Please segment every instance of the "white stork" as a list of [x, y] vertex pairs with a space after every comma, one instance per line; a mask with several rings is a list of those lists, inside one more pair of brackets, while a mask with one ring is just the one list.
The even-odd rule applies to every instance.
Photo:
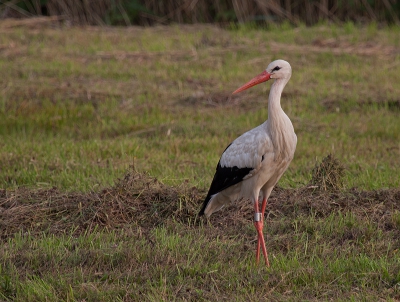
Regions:
[[[263, 221], [267, 200], [273, 188], [288, 167], [294, 156], [297, 140], [292, 123], [281, 107], [280, 100], [283, 89], [290, 79], [292, 71], [289, 63], [283, 60], [276, 60], [269, 64], [266, 70], [232, 93], [237, 93], [263, 82], [273, 79], [275, 80], [271, 87], [268, 102], [268, 119], [262, 124], [238, 137], [224, 150], [216, 168], [216, 172], [199, 215], [204, 214], [208, 217], [213, 213], [219, 210], [225, 205], [240, 198], [251, 199], [255, 209], [254, 222], [258, 235], [256, 254], [256, 261], [259, 262], [260, 250], [261, 246], [267, 267], [269, 262], [263, 234]], [[259, 200], [262, 200], [261, 213], [259, 209]]]

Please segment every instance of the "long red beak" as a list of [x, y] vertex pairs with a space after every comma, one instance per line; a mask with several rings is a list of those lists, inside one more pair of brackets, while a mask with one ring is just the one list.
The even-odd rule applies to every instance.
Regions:
[[264, 71], [239, 88], [232, 93], [233, 94], [240, 92], [256, 85], [269, 80], [271, 75], [268, 72]]

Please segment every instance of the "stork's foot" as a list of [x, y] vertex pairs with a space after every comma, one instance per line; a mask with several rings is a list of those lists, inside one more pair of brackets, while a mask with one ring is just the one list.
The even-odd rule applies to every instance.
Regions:
[[269, 267], [270, 266], [267, 251], [263, 234], [263, 220], [262, 213], [255, 213], [255, 220], [254, 224], [258, 234], [257, 248], [256, 251], [256, 261], [257, 265], [259, 263], [260, 253], [260, 247], [261, 247], [265, 261], [267, 267]]

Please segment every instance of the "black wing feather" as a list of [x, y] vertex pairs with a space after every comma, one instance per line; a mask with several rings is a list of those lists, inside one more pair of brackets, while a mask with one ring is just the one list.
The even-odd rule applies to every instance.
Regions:
[[211, 198], [211, 196], [222, 191], [227, 188], [232, 186], [242, 181], [244, 177], [250, 173], [254, 168], [238, 168], [237, 166], [231, 167], [222, 167], [219, 161], [217, 166], [215, 174], [209, 190], [207, 196], [204, 201], [202, 208], [199, 213], [199, 215], [203, 215], [206, 208]]

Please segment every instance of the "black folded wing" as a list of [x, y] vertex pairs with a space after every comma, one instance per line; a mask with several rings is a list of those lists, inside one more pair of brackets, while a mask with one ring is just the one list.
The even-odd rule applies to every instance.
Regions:
[[238, 168], [237, 166], [231, 167], [222, 167], [219, 161], [217, 166], [215, 174], [209, 190], [207, 196], [204, 201], [202, 208], [199, 213], [199, 215], [203, 215], [206, 208], [212, 196], [213, 195], [222, 191], [229, 187], [230, 187], [241, 182], [245, 176], [249, 174], [254, 168]]

